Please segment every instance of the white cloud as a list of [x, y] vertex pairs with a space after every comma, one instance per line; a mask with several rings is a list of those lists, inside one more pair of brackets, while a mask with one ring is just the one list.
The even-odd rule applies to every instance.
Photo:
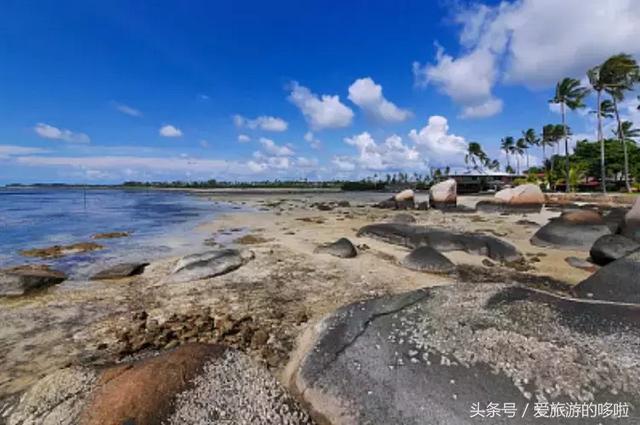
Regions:
[[56, 140], [60, 140], [72, 143], [90, 143], [90, 139], [88, 135], [84, 133], [78, 133], [65, 129], [60, 129], [45, 123], [38, 123], [34, 128], [34, 130], [39, 136], [43, 138]]
[[288, 127], [288, 123], [281, 118], [270, 116], [260, 116], [254, 119], [249, 119], [240, 115], [234, 115], [233, 118], [234, 125], [239, 128], [248, 128], [253, 130], [260, 129], [265, 131], [280, 132], [286, 131]]
[[333, 158], [332, 162], [336, 167], [339, 171], [351, 171], [355, 170], [356, 166], [352, 159], [347, 157], [342, 157], [338, 156]]
[[621, 50], [636, 55], [640, 54], [640, 10], [634, 0], [623, 0], [591, 2], [587, 5], [583, 0], [522, 0], [511, 3], [503, 2], [494, 7], [477, 4], [458, 13], [455, 20], [463, 26], [459, 37], [463, 52], [455, 58], [439, 47], [434, 64], [421, 65], [414, 62], [414, 71], [417, 85], [433, 84], [463, 107], [463, 116], [489, 116], [502, 110], [492, 91], [495, 85], [500, 82], [524, 84], [529, 87], [549, 87], [565, 76], [582, 78], [586, 70]]
[[355, 104], [364, 110], [368, 115], [381, 122], [401, 122], [411, 117], [411, 112], [405, 109], [401, 109], [384, 97], [382, 91], [382, 86], [375, 83], [370, 77], [357, 79], [349, 88], [349, 93], [348, 98]]
[[21, 155], [29, 155], [34, 154], [45, 153], [49, 151], [40, 148], [26, 147], [14, 145], [0, 145], [0, 159], [8, 159], [9, 157]]
[[277, 156], [292, 156], [294, 153], [292, 149], [288, 146], [281, 146], [276, 144], [273, 140], [265, 138], [260, 138], [259, 142], [263, 147], [267, 153]]
[[448, 120], [444, 117], [436, 115], [429, 117], [427, 125], [418, 131], [416, 129], [412, 129], [409, 134], [409, 138], [419, 147], [425, 149], [430, 161], [435, 165], [462, 165], [463, 161], [463, 157], [466, 152], [468, 145], [466, 141], [463, 137], [454, 135], [449, 133]]
[[305, 141], [308, 142], [313, 149], [320, 149], [320, 148], [322, 144], [320, 140], [315, 137], [313, 132], [309, 131], [305, 133], [304, 138]]
[[251, 138], [248, 136], [244, 134], [239, 134], [237, 138], [238, 142], [242, 143], [246, 143], [251, 141]]
[[181, 130], [172, 125], [165, 125], [160, 128], [159, 133], [161, 136], [166, 137], [172, 138], [181, 137], [183, 134]]
[[316, 158], [298, 157], [297, 157], [295, 163], [296, 167], [306, 169], [313, 168], [317, 168], [319, 164], [318, 160]]
[[142, 115], [141, 111], [130, 106], [123, 104], [118, 103], [114, 103], [114, 107], [120, 112], [127, 115], [134, 117], [138, 117], [142, 116]]
[[341, 128], [349, 126], [351, 124], [354, 114], [352, 110], [341, 102], [338, 95], [326, 95], [318, 96], [305, 87], [300, 85], [295, 80], [292, 84], [292, 90], [289, 96], [289, 100], [298, 107], [313, 130], [320, 130], [330, 128]]
[[366, 170], [378, 171], [396, 169], [406, 169], [419, 167], [422, 163], [418, 151], [414, 148], [406, 146], [402, 141], [401, 136], [393, 135], [387, 138], [384, 143], [378, 144], [368, 132], [364, 132], [355, 136], [343, 139], [348, 144], [357, 148], [358, 153], [357, 157], [347, 159], [346, 157], [339, 158], [338, 162], [343, 164], [338, 165], [334, 159], [334, 164], [344, 167], [346, 163], [352, 163]]

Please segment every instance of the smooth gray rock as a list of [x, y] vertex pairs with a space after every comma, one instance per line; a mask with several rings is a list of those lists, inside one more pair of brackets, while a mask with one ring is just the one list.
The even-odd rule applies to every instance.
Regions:
[[618, 233], [628, 210], [627, 208], [617, 207], [619, 208], [614, 208], [610, 210], [603, 218], [605, 222], [610, 229], [613, 234]]
[[145, 271], [144, 270], [149, 263], [123, 263], [110, 267], [99, 272], [91, 277], [91, 280], [102, 280], [119, 279], [141, 274]]
[[179, 260], [174, 269], [173, 274], [169, 277], [169, 281], [174, 282], [183, 282], [208, 278], [217, 276], [228, 273], [239, 268], [255, 257], [252, 251], [229, 249], [222, 249], [186, 256]]
[[408, 213], [397, 213], [391, 220], [391, 222], [395, 223], [399, 223], [410, 224], [416, 223], [416, 219], [412, 214]]
[[19, 296], [23, 295], [58, 284], [66, 280], [67, 276], [63, 273], [59, 271], [50, 269], [46, 266], [32, 265], [20, 266], [8, 269], [0, 270], [0, 296]]
[[604, 235], [595, 241], [590, 251], [591, 258], [597, 265], [604, 265], [623, 257], [632, 252], [640, 249], [640, 244], [632, 240], [621, 235]]
[[357, 251], [355, 247], [349, 239], [345, 238], [341, 238], [336, 241], [332, 243], [320, 246], [315, 249], [315, 252], [320, 253], [324, 253], [332, 255], [337, 257], [344, 258], [352, 258], [357, 256]]
[[405, 246], [413, 249], [422, 246], [429, 246], [441, 252], [460, 250], [474, 254], [487, 256], [498, 261], [507, 262], [520, 260], [522, 256], [513, 245], [492, 236], [469, 233], [456, 233], [448, 230], [414, 225], [395, 223], [380, 223], [364, 226], [359, 231], [357, 236], [367, 236], [379, 239], [394, 244]]
[[418, 271], [434, 273], [449, 273], [455, 270], [455, 265], [449, 259], [433, 248], [429, 246], [423, 246], [415, 249], [403, 259], [402, 263], [404, 267]]
[[[565, 299], [508, 285], [459, 283], [455, 285], [427, 289], [355, 303], [338, 310], [307, 331], [288, 369], [289, 384], [321, 418], [334, 425], [394, 424], [411, 425], [458, 425], [491, 424], [506, 425], [569, 424], [566, 418], [535, 418], [532, 406], [534, 402], [614, 402], [623, 400], [637, 407], [640, 396], [639, 310], [621, 306], [602, 305]], [[515, 403], [515, 416], [470, 417], [476, 402], [483, 411], [491, 403]], [[581, 418], [576, 423], [592, 425], [625, 423], [625, 419], [603, 418]]]
[[535, 233], [530, 241], [534, 245], [544, 247], [550, 247], [562, 249], [589, 250], [596, 240], [602, 236], [611, 234], [611, 230], [604, 222], [600, 224], [593, 224], [573, 223], [567, 221], [562, 217], [552, 219]]
[[612, 262], [603, 267], [591, 276], [574, 287], [576, 294], [582, 297], [586, 297], [595, 299], [619, 302], [640, 304], [640, 251], [635, 251], [626, 256]]

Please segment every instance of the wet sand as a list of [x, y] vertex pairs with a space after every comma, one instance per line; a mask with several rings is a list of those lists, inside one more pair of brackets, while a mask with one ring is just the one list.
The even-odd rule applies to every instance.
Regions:
[[[401, 292], [423, 287], [456, 283], [456, 277], [416, 272], [404, 268], [398, 263], [409, 250], [365, 237], [356, 237], [357, 230], [364, 225], [391, 219], [398, 212], [371, 208], [372, 203], [389, 195], [383, 194], [317, 193], [279, 193], [201, 193], [212, 201], [228, 202], [245, 208], [222, 216], [198, 229], [225, 246], [237, 246], [254, 251], [256, 258], [237, 270], [219, 277], [191, 282], [168, 284], [164, 282], [177, 259], [169, 258], [152, 263], [142, 275], [115, 281], [95, 282], [67, 281], [42, 293], [22, 298], [0, 300], [0, 398], [21, 392], [41, 376], [66, 365], [78, 363], [108, 364], [120, 360], [118, 334], [132, 326], [132, 313], [143, 311], [161, 324], [175, 314], [188, 315], [207, 308], [218, 318], [241, 322], [248, 318], [254, 327], [267, 334], [267, 343], [258, 346], [240, 338], [221, 341], [239, 347], [268, 366], [278, 375], [282, 371], [298, 337], [305, 328], [338, 307], [360, 299]], [[525, 219], [541, 225], [560, 213], [544, 209], [540, 214], [510, 215], [467, 213], [444, 213], [435, 210], [411, 211], [420, 225], [430, 225], [457, 231], [476, 231], [499, 237], [514, 244], [527, 258], [538, 257], [540, 262], [530, 262], [529, 276], [545, 276], [573, 285], [591, 274], [568, 265], [564, 259], [570, 256], [584, 258], [589, 254], [577, 251], [546, 249], [530, 245], [529, 239], [538, 227], [515, 223]], [[482, 268], [485, 279], [493, 275], [498, 283], [511, 271], [502, 266], [487, 267], [482, 264], [484, 257], [458, 252], [444, 253], [457, 265]], [[351, 260], [313, 252], [319, 244], [333, 241], [346, 236], [359, 248], [359, 255]], [[330, 211], [318, 210], [314, 202], [350, 201], [350, 207], [337, 207]], [[473, 206], [482, 197], [459, 197], [460, 205]], [[234, 240], [242, 238], [243, 244], [234, 244]]]

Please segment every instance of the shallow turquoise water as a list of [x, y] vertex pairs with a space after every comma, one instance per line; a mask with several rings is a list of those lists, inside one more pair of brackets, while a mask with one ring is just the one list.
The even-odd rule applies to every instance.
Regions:
[[[28, 263], [46, 263], [65, 271], [75, 278], [84, 278], [97, 268], [122, 261], [152, 260], [160, 257], [198, 250], [202, 247], [202, 240], [208, 236], [195, 230], [198, 224], [209, 221], [218, 213], [229, 210], [228, 206], [178, 191], [119, 190], [115, 189], [98, 190], [31, 188], [10, 189], [0, 189], [0, 267]], [[93, 234], [114, 231], [132, 231], [131, 237], [97, 241], [107, 249], [51, 260], [29, 259], [19, 255], [19, 250], [86, 241], [90, 241]]]

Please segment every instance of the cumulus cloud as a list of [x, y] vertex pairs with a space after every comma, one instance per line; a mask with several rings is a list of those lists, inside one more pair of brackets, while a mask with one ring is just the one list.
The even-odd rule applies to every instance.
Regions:
[[254, 119], [250, 119], [242, 116], [243, 115], [234, 115], [233, 118], [234, 125], [239, 128], [260, 129], [265, 131], [280, 132], [286, 131], [288, 127], [288, 123], [281, 118], [270, 116], [260, 116]]
[[34, 130], [40, 137], [55, 140], [60, 140], [71, 143], [90, 143], [90, 139], [88, 135], [84, 133], [74, 132], [70, 130], [57, 128], [57, 127], [44, 123], [38, 123], [34, 128]]
[[343, 169], [346, 163], [350, 163], [359, 167], [365, 170], [378, 171], [398, 169], [408, 169], [418, 167], [421, 163], [421, 159], [419, 153], [415, 148], [406, 146], [402, 141], [402, 137], [395, 135], [390, 136], [382, 143], [377, 143], [367, 131], [352, 137], [345, 138], [344, 142], [356, 148], [358, 152], [357, 156], [352, 158], [346, 157], [341, 157], [337, 158], [338, 162], [334, 159], [334, 163]]
[[238, 142], [242, 143], [246, 143], [251, 141], [251, 138], [247, 135], [243, 134], [239, 134], [237, 138]]
[[298, 157], [297, 156], [295, 164], [297, 168], [306, 169], [310, 169], [317, 168], [319, 164], [318, 160], [316, 158]]
[[173, 138], [181, 137], [183, 134], [181, 130], [176, 127], [172, 125], [163, 125], [159, 130], [159, 134], [164, 137]]
[[548, 87], [565, 76], [580, 77], [590, 68], [622, 49], [634, 55], [640, 54], [640, 44], [636, 42], [640, 36], [640, 11], [633, 0], [621, 0], [590, 3], [587, 8], [583, 0], [522, 0], [513, 3], [503, 2], [493, 7], [477, 4], [458, 13], [456, 20], [462, 27], [459, 40], [462, 47], [462, 53], [455, 57], [446, 53], [438, 46], [435, 63], [423, 65], [414, 62], [414, 74], [418, 85], [433, 84], [463, 107], [463, 115], [470, 117], [489, 116], [499, 112], [503, 106], [491, 91], [499, 82], [523, 84], [531, 88]]
[[292, 89], [288, 99], [300, 109], [305, 118], [313, 130], [319, 130], [331, 128], [341, 128], [349, 126], [353, 119], [354, 114], [352, 110], [341, 102], [338, 95], [323, 95], [319, 96], [312, 92], [307, 88], [294, 81], [291, 85]]
[[365, 113], [380, 122], [401, 122], [406, 120], [412, 115], [410, 111], [398, 107], [383, 96], [382, 90], [382, 86], [375, 83], [369, 76], [365, 78], [357, 79], [348, 89], [349, 93], [348, 98], [355, 104], [365, 111]]
[[260, 138], [259, 142], [267, 153], [272, 155], [279, 156], [292, 156], [294, 153], [292, 149], [288, 146], [276, 144], [273, 140], [265, 138]]
[[142, 116], [142, 112], [139, 110], [130, 106], [116, 102], [114, 105], [115, 109], [120, 112], [127, 115], [134, 117], [138, 117]]
[[316, 138], [313, 132], [309, 131], [305, 133], [304, 138], [305, 141], [308, 142], [313, 149], [320, 149], [320, 148], [322, 144], [320, 140]]
[[450, 133], [447, 119], [442, 116], [434, 115], [429, 118], [426, 126], [419, 130], [412, 129], [409, 134], [409, 138], [419, 147], [425, 150], [431, 162], [435, 165], [462, 165], [464, 155], [466, 152], [468, 145], [464, 138]]

